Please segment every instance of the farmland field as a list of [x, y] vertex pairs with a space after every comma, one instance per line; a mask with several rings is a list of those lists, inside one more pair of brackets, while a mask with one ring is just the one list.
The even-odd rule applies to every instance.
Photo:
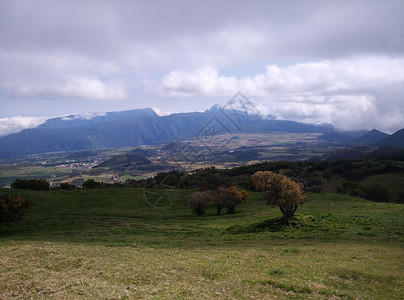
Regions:
[[266, 206], [262, 193], [254, 193], [248, 202], [237, 207], [236, 214], [216, 216], [214, 207], [210, 207], [205, 216], [196, 216], [180, 199], [187, 191], [148, 190], [120, 188], [111, 189], [36, 192], [30, 191], [17, 191], [23, 198], [35, 200], [37, 205], [25, 211], [24, 221], [17, 223], [0, 225], [0, 299], [23, 298], [48, 299], [202, 299], [404, 299], [404, 205], [388, 203], [377, 203], [345, 195], [333, 194], [308, 194], [307, 202], [298, 209], [296, 219], [287, 225], [282, 222], [279, 208]]

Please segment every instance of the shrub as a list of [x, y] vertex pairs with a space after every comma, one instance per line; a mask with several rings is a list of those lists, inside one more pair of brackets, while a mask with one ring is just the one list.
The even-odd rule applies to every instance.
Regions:
[[267, 204], [278, 205], [281, 211], [286, 219], [292, 219], [297, 208], [304, 200], [303, 187], [301, 183], [297, 183], [283, 175], [277, 174], [270, 171], [259, 171], [252, 176], [253, 182], [257, 190], [260, 190], [266, 192]]
[[0, 224], [5, 223], [22, 220], [23, 216], [23, 209], [28, 208], [34, 205], [34, 202], [22, 199], [22, 198], [15, 194], [0, 194]]
[[373, 184], [368, 184], [362, 187], [363, 192], [364, 192], [367, 199], [379, 202], [388, 202], [392, 201], [393, 197], [393, 194], [391, 190], [386, 185], [379, 183], [371, 183]]
[[210, 191], [204, 191], [200, 192], [196, 192], [191, 194], [185, 199], [187, 203], [192, 207], [193, 212], [199, 215], [204, 215], [206, 211], [206, 208], [209, 202], [213, 199], [215, 195], [214, 192]]
[[247, 191], [243, 190], [239, 190], [234, 186], [230, 186], [232, 187], [223, 188], [225, 187], [219, 187], [219, 191], [215, 196], [214, 201], [217, 207], [217, 214], [219, 215], [223, 207], [226, 206], [227, 208], [227, 214], [231, 214], [235, 212], [235, 208], [238, 204], [246, 202], [250, 196], [250, 195]]

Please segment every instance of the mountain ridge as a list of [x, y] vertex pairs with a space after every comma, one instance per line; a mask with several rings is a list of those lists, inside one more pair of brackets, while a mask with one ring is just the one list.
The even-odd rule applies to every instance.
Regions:
[[372, 130], [366, 133], [358, 138], [348, 143], [353, 144], [358, 146], [363, 145], [373, 145], [378, 142], [390, 136], [390, 135], [380, 131], [376, 129], [372, 129]]
[[76, 151], [139, 146], [148, 144], [165, 143], [195, 138], [202, 140], [213, 135], [251, 133], [319, 133], [329, 137], [341, 135], [345, 138], [349, 137], [353, 140], [360, 137], [363, 132], [345, 133], [341, 134], [329, 125], [316, 125], [284, 120], [278, 120], [271, 118], [264, 118], [258, 115], [249, 115], [246, 111], [226, 110], [219, 106], [213, 106], [212, 108], [203, 112], [178, 113], [165, 116], [158, 116], [154, 110], [150, 108], [117, 112], [111, 112], [86, 116], [74, 115], [51, 119], [36, 128], [26, 129], [20, 132], [0, 137], [0, 158], [7, 158], [27, 155], [61, 151]]

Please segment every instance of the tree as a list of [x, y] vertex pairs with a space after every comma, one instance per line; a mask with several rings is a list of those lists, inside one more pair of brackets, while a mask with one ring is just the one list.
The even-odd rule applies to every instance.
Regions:
[[199, 179], [197, 184], [200, 190], [208, 190], [215, 191], [217, 192], [220, 186], [229, 186], [228, 179], [223, 176], [221, 176], [218, 174], [210, 174], [212, 173], [203, 174], [204, 172], [200, 172], [202, 173], [203, 177]]
[[103, 186], [103, 184], [99, 182], [97, 182], [93, 179], [89, 179], [87, 180], [83, 183], [83, 187], [86, 189], [91, 189], [98, 188]]
[[22, 199], [21, 197], [15, 194], [0, 194], [0, 224], [5, 223], [22, 220], [23, 216], [23, 209], [31, 207], [34, 203], [34, 201], [30, 201]]
[[46, 180], [42, 179], [28, 179], [30, 180], [24, 179], [17, 179], [11, 184], [11, 188], [16, 189], [20, 189], [39, 190], [49, 190], [50, 184]]
[[286, 176], [274, 173], [270, 171], [259, 171], [252, 175], [253, 183], [256, 189], [266, 192], [267, 200], [267, 204], [278, 205], [281, 211], [286, 219], [292, 219], [298, 207], [304, 200], [303, 187], [301, 183], [297, 183], [292, 180]]
[[249, 199], [250, 195], [247, 191], [243, 190], [238, 190], [234, 185], [229, 187], [218, 187], [218, 193], [215, 194], [214, 201], [217, 207], [217, 214], [219, 215], [224, 206], [228, 207], [227, 208], [227, 214], [231, 214], [235, 212], [235, 208], [238, 204], [246, 202]]
[[206, 211], [206, 208], [208, 204], [214, 197], [214, 193], [211, 191], [204, 191], [200, 192], [197, 192], [193, 193], [186, 198], [186, 202], [190, 205], [193, 210], [193, 212], [199, 215], [204, 215]]

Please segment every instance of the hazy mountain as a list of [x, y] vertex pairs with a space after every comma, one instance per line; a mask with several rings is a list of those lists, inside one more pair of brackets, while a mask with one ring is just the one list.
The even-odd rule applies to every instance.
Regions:
[[326, 133], [321, 136], [320, 135], [320, 139], [333, 143], [350, 143], [350, 142], [359, 138], [367, 132], [365, 131], [344, 132], [335, 131], [331, 131]]
[[375, 143], [374, 145], [379, 146], [392, 146], [400, 148], [404, 148], [404, 128], [399, 130], [393, 134]]
[[151, 108], [119, 112], [113, 112], [91, 116], [75, 115], [52, 119], [37, 128], [27, 129], [15, 134], [0, 137], [0, 157], [4, 158], [39, 153], [61, 151], [71, 151], [125, 147], [131, 147], [146, 144], [162, 143], [194, 138], [204, 139], [211, 135], [250, 133], [267, 133], [276, 132], [295, 133], [310, 132], [327, 133], [335, 131], [331, 126], [320, 126], [289, 121], [269, 119], [265, 119], [255, 115], [250, 115], [243, 111], [229, 110], [224, 110], [220, 107], [216, 106], [204, 112], [180, 113], [159, 117]]
[[358, 145], [372, 145], [385, 138], [389, 137], [391, 135], [382, 132], [378, 130], [374, 129], [354, 140], [349, 143], [360, 146]]

